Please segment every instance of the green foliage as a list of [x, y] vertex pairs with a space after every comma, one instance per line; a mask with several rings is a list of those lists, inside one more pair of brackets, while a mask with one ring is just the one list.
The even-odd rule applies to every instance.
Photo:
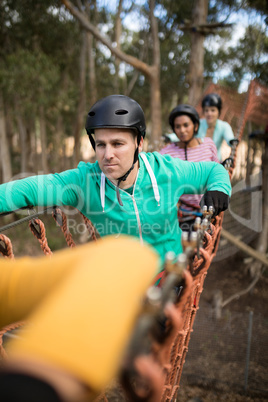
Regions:
[[231, 47], [225, 53], [226, 60], [228, 60], [228, 64], [231, 65], [231, 73], [226, 77], [226, 81], [232, 86], [238, 87], [239, 84], [246, 75], [252, 79], [256, 78], [265, 85], [267, 85], [267, 61], [268, 39], [266, 33], [262, 30], [261, 26], [248, 26], [245, 33], [245, 36], [238, 41], [237, 46]]
[[48, 106], [51, 99], [51, 94], [55, 89], [59, 82], [60, 77], [59, 70], [55, 64], [43, 53], [39, 52], [31, 52], [27, 50], [20, 49], [15, 53], [8, 55], [2, 63], [2, 68], [0, 72], [0, 84], [4, 93], [11, 102], [15, 97], [19, 104], [19, 106], [29, 113], [32, 113], [38, 105]]
[[164, 15], [162, 20], [167, 27], [170, 26], [174, 26], [174, 27], [187, 21], [191, 20], [192, 15], [192, 11], [194, 4], [194, 0], [190, 0], [186, 2], [184, 1], [165, 0], [163, 1], [156, 1], [156, 4], [164, 9], [165, 11]]
[[48, 143], [47, 145], [50, 149], [54, 140], [57, 121], [61, 115], [63, 124], [62, 131], [68, 135], [73, 135], [73, 124], [77, 107], [78, 97], [78, 88], [77, 83], [79, 78], [78, 69], [81, 30], [74, 20], [69, 18], [65, 10], [58, 1], [48, 0], [43, 1], [13, 0], [6, 0], [0, 3], [0, 89], [4, 96], [5, 107], [11, 111], [10, 116], [12, 120], [12, 135], [16, 129], [18, 111], [23, 120], [27, 133], [33, 132], [33, 126], [39, 127], [39, 111], [42, 106], [45, 114]]
[[[80, 24], [66, 10], [58, 0], [3, 0], [0, 4], [0, 89], [3, 93], [6, 107], [11, 111], [11, 118], [16, 127], [15, 103], [24, 119], [29, 132], [34, 120], [38, 120], [38, 112], [40, 105], [44, 107], [48, 133], [48, 141], [53, 145], [57, 124], [60, 116], [62, 123], [62, 132], [67, 136], [72, 135], [79, 101], [79, 58], [82, 40]], [[268, 83], [267, 56], [268, 51], [267, 27], [264, 22], [267, 11], [265, 0], [223, 0], [209, 2], [208, 23], [222, 21], [228, 23], [238, 10], [244, 8], [245, 12], [252, 17], [252, 23], [247, 28], [243, 37], [235, 44], [230, 45], [235, 29], [226, 28], [218, 29], [216, 35], [209, 35], [205, 42], [204, 85], [213, 80], [218, 80], [237, 89], [245, 78], [257, 78], [264, 84]], [[188, 89], [187, 78], [190, 56], [190, 31], [182, 31], [183, 24], [190, 24], [195, 1], [156, 0], [155, 16], [157, 16], [161, 56], [161, 89], [163, 130], [168, 130], [167, 117], [174, 104], [187, 101]], [[147, 64], [152, 65], [152, 45], [148, 1], [142, 2], [124, 1], [121, 15], [123, 23], [121, 49], [128, 54], [140, 58]], [[98, 98], [115, 92], [115, 59], [105, 47], [94, 39], [94, 46], [97, 94]], [[91, 18], [94, 14], [100, 30], [106, 31], [110, 40], [114, 41], [114, 24], [116, 13], [116, 6], [112, 7], [110, 3], [97, 1], [95, 9], [94, 2], [89, 2]], [[150, 122], [150, 82], [138, 72], [138, 77], [129, 95], [135, 98], [145, 110], [147, 121]], [[125, 93], [130, 82], [137, 73], [131, 66], [125, 65], [125, 75], [120, 75], [119, 80], [120, 92]], [[138, 31], [133, 29], [127, 22], [131, 16], [140, 22]], [[80, 1], [85, 10], [87, 0]], [[87, 78], [87, 93], [90, 91]], [[90, 107], [87, 97], [86, 108]]]
[[251, 8], [252, 10], [256, 10], [256, 11], [261, 13], [262, 14], [267, 15], [268, 13], [268, 9], [267, 0], [247, 0], [246, 5], [244, 6], [248, 7], [247, 6]]

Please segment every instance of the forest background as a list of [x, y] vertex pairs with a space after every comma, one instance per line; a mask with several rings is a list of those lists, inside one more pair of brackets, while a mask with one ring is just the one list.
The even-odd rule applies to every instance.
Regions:
[[162, 134], [171, 130], [168, 126], [168, 114], [177, 103], [185, 102], [196, 105], [208, 83], [212, 81], [241, 91], [246, 90], [250, 80], [256, 78], [263, 84], [268, 83], [268, 42], [267, 27], [268, 19], [267, 0], [225, 0], [219, 1], [197, 0], [183, 1], [161, 0], [141, 0], [137, 1], [119, 0], [110, 1], [62, 0], [1, 0], [0, 8], [0, 182], [40, 172], [54, 172], [73, 167], [83, 158], [89, 160], [93, 154], [84, 129], [86, 114], [93, 103], [100, 98], [115, 93], [125, 94], [137, 100], [145, 111], [147, 123], [147, 137], [150, 149], [158, 149]]

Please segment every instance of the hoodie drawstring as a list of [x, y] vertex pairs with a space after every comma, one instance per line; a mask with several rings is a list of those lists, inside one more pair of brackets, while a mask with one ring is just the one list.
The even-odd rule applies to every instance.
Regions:
[[[159, 207], [160, 205], [160, 196], [158, 187], [156, 179], [152, 169], [145, 154], [144, 153], [140, 153], [140, 155], [144, 162], [146, 168], [150, 177], [154, 193], [155, 199], [157, 202]], [[105, 204], [105, 182], [106, 178], [103, 172], [101, 174], [101, 182], [100, 191], [101, 203], [103, 212], [104, 212]]]
[[140, 155], [144, 162], [150, 177], [154, 193], [155, 198], [156, 202], [157, 200], [158, 206], [160, 206], [160, 196], [158, 187], [157, 183], [156, 178], [152, 169], [145, 154], [140, 154]]
[[100, 191], [101, 203], [103, 211], [104, 213], [105, 203], [105, 180], [106, 178], [103, 172], [101, 174], [101, 184]]

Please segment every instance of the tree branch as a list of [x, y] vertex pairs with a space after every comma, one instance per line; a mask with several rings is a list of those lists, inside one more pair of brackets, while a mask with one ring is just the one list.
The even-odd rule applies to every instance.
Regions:
[[160, 64], [160, 48], [158, 36], [158, 27], [156, 19], [154, 15], [155, 3], [155, 1], [153, 0], [149, 0], [150, 10], [150, 21], [152, 34], [153, 46], [153, 62], [154, 66], [159, 66]]
[[232, 244], [247, 254], [251, 256], [255, 259], [259, 261], [264, 265], [267, 267], [268, 265], [268, 260], [265, 254], [258, 251], [247, 245], [229, 232], [223, 228], [221, 230], [221, 237], [223, 237]]
[[68, 0], [60, 0], [70, 12], [80, 23], [82, 27], [86, 30], [90, 32], [111, 51], [111, 53], [117, 57], [124, 62], [131, 65], [140, 71], [149, 78], [151, 78], [154, 72], [154, 68], [143, 62], [137, 58], [129, 55], [125, 53], [113, 46], [111, 41], [100, 32], [95, 26], [91, 24], [87, 17], [81, 12]]
[[193, 25], [189, 23], [191, 22], [185, 22], [185, 24], [179, 25], [178, 28], [183, 31], [188, 31], [197, 32], [205, 35], [208, 34], [215, 34], [215, 32], [217, 29], [224, 28], [229, 28], [233, 26], [233, 24], [226, 24], [222, 22], [207, 24]]
[[229, 297], [229, 298], [222, 302], [221, 306], [222, 308], [224, 307], [232, 301], [239, 298], [240, 296], [244, 295], [250, 291], [256, 284], [261, 277], [261, 275], [257, 275], [259, 276], [256, 276], [249, 286], [245, 289], [240, 291]]

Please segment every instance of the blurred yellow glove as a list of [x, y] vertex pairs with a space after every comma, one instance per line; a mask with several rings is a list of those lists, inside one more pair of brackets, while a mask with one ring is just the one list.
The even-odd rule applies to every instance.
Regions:
[[109, 237], [100, 241], [75, 248], [56, 252], [51, 258], [45, 257], [34, 259], [25, 258], [15, 261], [0, 261], [0, 320], [3, 325], [16, 320], [26, 319], [30, 325], [20, 338], [10, 341], [8, 350], [9, 356], [33, 357], [54, 365], [70, 373], [96, 391], [103, 389], [115, 375], [118, 369], [123, 352], [128, 341], [141, 306], [141, 299], [158, 270], [158, 258], [155, 252], [146, 246], [141, 246], [136, 239], [128, 237], [113, 238]]

